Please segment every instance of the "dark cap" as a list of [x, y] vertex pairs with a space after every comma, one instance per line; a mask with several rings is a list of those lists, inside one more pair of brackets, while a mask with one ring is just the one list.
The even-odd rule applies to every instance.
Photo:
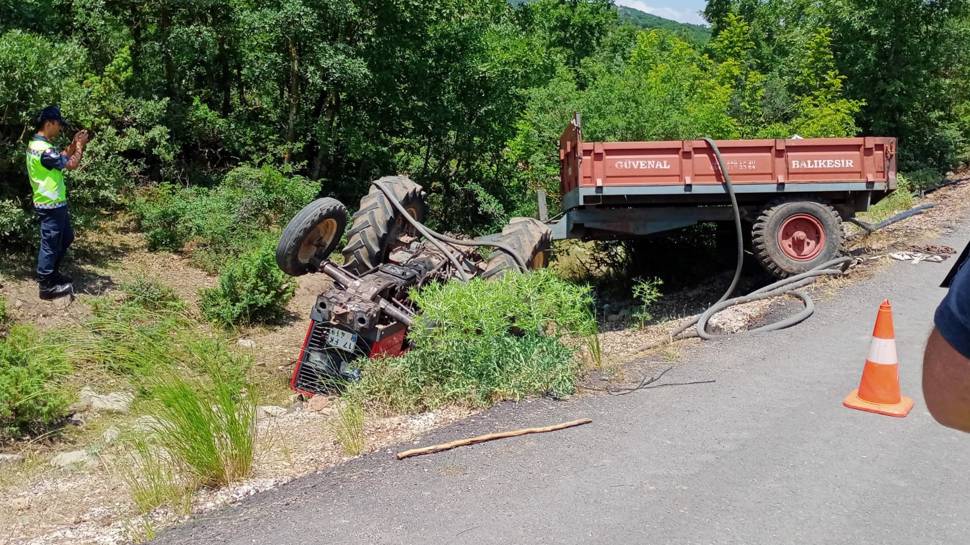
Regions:
[[37, 119], [37, 125], [40, 126], [49, 121], [56, 121], [64, 125], [68, 125], [68, 122], [63, 118], [59, 107], [55, 105], [51, 105], [42, 110]]

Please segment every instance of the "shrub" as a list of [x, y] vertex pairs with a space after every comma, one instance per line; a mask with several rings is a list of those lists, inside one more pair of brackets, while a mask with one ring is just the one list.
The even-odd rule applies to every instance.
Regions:
[[11, 328], [6, 338], [0, 340], [0, 440], [16, 439], [26, 434], [41, 433], [65, 418], [71, 395], [62, 383], [71, 371], [71, 367], [60, 345], [44, 338], [32, 328], [21, 324]]
[[185, 189], [167, 183], [142, 192], [134, 202], [133, 208], [151, 249], [178, 251], [191, 243], [193, 256], [201, 266], [215, 271], [227, 256], [235, 256], [250, 250], [267, 229], [285, 222], [315, 197], [319, 190], [319, 185], [299, 176], [289, 177], [270, 167], [256, 168], [242, 165], [229, 172], [223, 179], [221, 184], [211, 189], [194, 187]]
[[867, 221], [873, 223], [878, 223], [898, 213], [912, 208], [916, 202], [916, 196], [913, 189], [913, 185], [909, 178], [903, 174], [899, 174], [897, 178], [897, 190], [874, 205], [865, 213], [861, 216]]
[[250, 252], [229, 263], [220, 274], [218, 287], [202, 290], [200, 305], [205, 317], [217, 323], [227, 326], [277, 321], [285, 315], [285, 306], [293, 296], [295, 291], [295, 282], [283, 273], [276, 264], [273, 246], [263, 243], [260, 248]]
[[0, 295], [0, 332], [7, 323], [9, 321], [9, 317], [7, 309], [7, 305], [6, 300], [4, 296]]
[[11, 248], [29, 246], [36, 236], [31, 213], [26, 210], [15, 201], [7, 199], [0, 199], [0, 245]]
[[423, 311], [409, 334], [415, 347], [402, 357], [372, 360], [365, 363], [362, 381], [353, 387], [352, 395], [359, 395], [373, 407], [384, 411], [405, 412], [432, 408], [448, 403], [484, 406], [502, 400], [544, 394], [563, 396], [573, 393], [579, 369], [573, 349], [562, 343], [565, 335], [593, 335], [596, 329], [589, 289], [564, 282], [546, 270], [528, 274], [508, 274], [492, 282], [477, 279], [467, 283], [433, 284], [411, 295]]

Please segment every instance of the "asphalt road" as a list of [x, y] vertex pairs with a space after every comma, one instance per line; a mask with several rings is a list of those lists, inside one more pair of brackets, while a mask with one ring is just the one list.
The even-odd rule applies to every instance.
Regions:
[[[670, 544], [964, 544], [970, 539], [970, 437], [938, 426], [925, 409], [920, 386], [921, 354], [936, 305], [945, 292], [937, 287], [950, 265], [895, 263], [872, 279], [846, 287], [837, 296], [820, 301], [815, 318], [788, 331], [706, 343], [685, 355], [685, 362], [666, 375], [665, 381], [717, 380], [712, 384], [651, 389], [624, 396], [590, 396], [563, 402], [542, 401], [506, 406], [434, 433], [420, 441], [423, 445], [477, 433], [591, 417], [594, 424], [560, 432], [495, 442], [399, 462], [386, 450], [296, 481], [162, 534], [158, 543], [360, 544], [589, 544], [665, 543]], [[908, 418], [898, 419], [845, 409], [840, 401], [858, 383], [878, 305], [887, 296], [893, 302], [903, 390], [917, 402]], [[970, 237], [967, 227], [941, 241], [961, 249]]]

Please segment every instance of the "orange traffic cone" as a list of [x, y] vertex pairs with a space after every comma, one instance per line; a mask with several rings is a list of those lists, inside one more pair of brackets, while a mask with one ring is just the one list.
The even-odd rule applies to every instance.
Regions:
[[869, 352], [858, 389], [852, 391], [842, 402], [845, 407], [896, 417], [905, 417], [913, 407], [913, 399], [901, 395], [898, 371], [898, 359], [896, 349], [891, 305], [887, 299], [881, 304], [876, 321]]

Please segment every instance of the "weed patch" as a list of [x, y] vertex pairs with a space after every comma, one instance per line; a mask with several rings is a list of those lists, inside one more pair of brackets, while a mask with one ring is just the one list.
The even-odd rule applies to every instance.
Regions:
[[642, 329], [653, 317], [650, 308], [663, 297], [660, 288], [664, 283], [658, 278], [653, 278], [649, 279], [637, 278], [634, 282], [632, 289], [632, 295], [639, 303], [639, 308], [634, 312], [633, 317]]
[[371, 360], [365, 363], [362, 380], [351, 387], [370, 407], [385, 412], [409, 412], [431, 409], [450, 403], [484, 406], [506, 399], [519, 399], [532, 395], [566, 396], [573, 393], [580, 369], [574, 350], [563, 342], [566, 336], [590, 336], [596, 331], [589, 288], [566, 283], [546, 270], [528, 274], [509, 274], [489, 283], [479, 279], [466, 283], [455, 282], [431, 285], [412, 295], [422, 311], [410, 335], [414, 348], [402, 357]]
[[873, 223], [877, 223], [889, 218], [896, 214], [911, 208], [916, 204], [916, 194], [914, 190], [913, 184], [909, 178], [902, 174], [897, 174], [897, 189], [891, 194], [874, 205], [865, 213], [860, 215], [866, 221]]

